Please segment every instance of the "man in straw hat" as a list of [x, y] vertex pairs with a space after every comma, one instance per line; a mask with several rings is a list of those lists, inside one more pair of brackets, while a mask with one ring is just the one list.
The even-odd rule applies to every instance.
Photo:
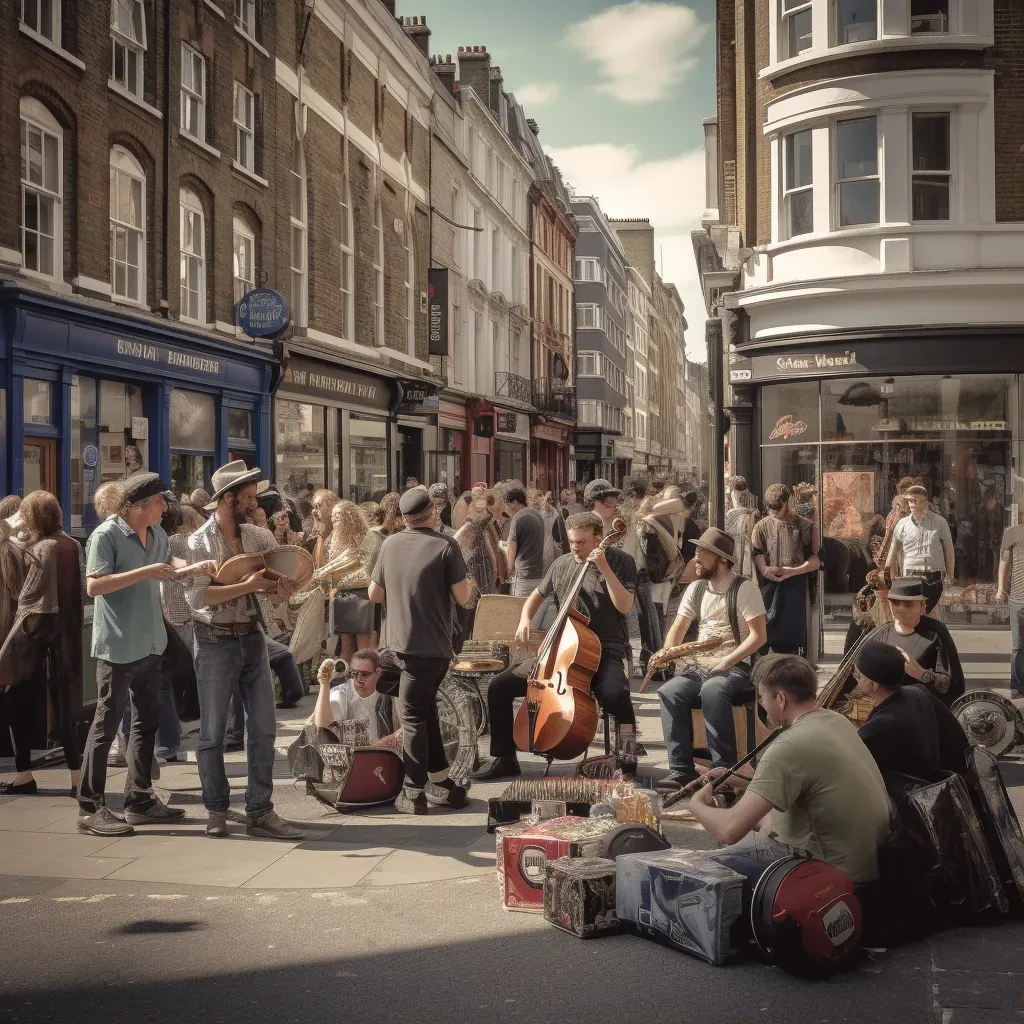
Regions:
[[394, 805], [399, 813], [427, 814], [428, 802], [458, 808], [466, 806], [468, 785], [449, 778], [449, 766], [443, 745], [436, 704], [437, 691], [448, 670], [453, 651], [452, 638], [454, 627], [451, 598], [464, 607], [473, 604], [478, 590], [467, 572], [461, 549], [454, 540], [435, 531], [439, 515], [426, 488], [417, 486], [403, 492], [398, 506], [407, 528], [383, 541], [368, 590], [370, 600], [385, 604], [384, 638], [402, 670], [399, 694], [402, 720], [405, 784]]
[[[275, 701], [266, 639], [261, 626], [256, 593], [274, 591], [282, 601], [295, 588], [286, 580], [271, 582], [261, 569], [235, 585], [214, 585], [208, 572], [194, 577], [188, 591], [196, 645], [196, 668], [201, 711], [197, 759], [204, 804], [208, 812], [207, 835], [214, 838], [226, 837], [231, 787], [224, 766], [224, 742], [231, 695], [240, 687], [246, 707], [248, 777], [245, 821], [249, 835], [292, 840], [301, 838], [301, 833], [275, 813], [272, 802], [276, 728]], [[248, 467], [239, 459], [215, 471], [212, 480], [214, 491], [206, 510], [213, 512], [208, 522], [188, 538], [189, 561], [221, 563], [235, 555], [266, 551], [278, 546], [271, 532], [246, 521], [255, 504], [262, 470]]]
[[[153, 795], [151, 777], [162, 680], [162, 659], [167, 643], [159, 584], [208, 568], [200, 565], [188, 567], [170, 555], [167, 535], [159, 524], [166, 508], [165, 485], [156, 473], [138, 473], [121, 485], [121, 508], [95, 528], [88, 546], [86, 590], [94, 600], [92, 654], [97, 660], [97, 706], [86, 743], [78, 796], [80, 809], [77, 830], [101, 836], [132, 835], [134, 824], [162, 823], [185, 816], [182, 808], [169, 808]], [[108, 754], [130, 694], [133, 702], [124, 816], [117, 815], [106, 806], [104, 796]]]
[[698, 776], [693, 761], [691, 712], [694, 707], [702, 707], [711, 756], [715, 765], [729, 765], [736, 761], [736, 741], [732, 708], [754, 696], [747, 661], [766, 640], [765, 608], [756, 584], [734, 572], [735, 539], [720, 529], [710, 527], [694, 542], [697, 579], [687, 587], [676, 617], [665, 638], [665, 650], [683, 643], [692, 622], [699, 622], [697, 641], [721, 638], [733, 641], [735, 646], [707, 656], [708, 666], [675, 677], [659, 689], [662, 726], [668, 752], [670, 775], [657, 787], [668, 791], [680, 788]]

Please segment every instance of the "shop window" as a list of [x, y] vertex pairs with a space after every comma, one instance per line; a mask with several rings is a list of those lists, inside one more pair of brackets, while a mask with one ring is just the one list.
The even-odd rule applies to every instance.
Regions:
[[146, 437], [134, 435], [133, 424], [145, 419], [141, 389], [123, 383], [82, 377], [78, 379], [80, 409], [87, 409], [89, 404], [88, 389], [93, 386], [98, 386], [98, 438], [100, 479], [95, 483], [124, 479], [148, 468], [148, 421], [145, 430]]
[[340, 212], [340, 282], [341, 302], [339, 332], [341, 338], [351, 340], [353, 335], [354, 313], [353, 295], [354, 291], [353, 221], [348, 174], [343, 174], [341, 185]]
[[804, 130], [784, 137], [783, 178], [783, 222], [786, 239], [812, 232], [814, 228], [813, 203], [812, 130]]
[[878, 138], [876, 117], [837, 122], [835, 135], [836, 215], [838, 228], [878, 223], [880, 218], [880, 186], [878, 162]]
[[171, 391], [170, 402], [170, 448], [175, 449], [183, 449], [213, 452], [216, 448], [216, 403], [213, 395], [176, 388]]
[[146, 176], [137, 160], [122, 147], [116, 146], [111, 150], [110, 171], [110, 248], [112, 292], [114, 296], [140, 303], [144, 301], [146, 286], [145, 275], [146, 235]]
[[911, 0], [911, 34], [929, 34], [948, 33], [950, 29], [950, 0]]
[[276, 408], [276, 482], [283, 495], [298, 502], [300, 516], [309, 517], [313, 493], [326, 485], [326, 411], [323, 406], [282, 400], [278, 400]]
[[53, 384], [44, 381], [25, 379], [23, 383], [23, 398], [24, 424], [47, 425], [54, 425], [53, 396]]
[[951, 117], [949, 113], [913, 113], [912, 118], [912, 141], [913, 161], [912, 184], [912, 208], [914, 221], [950, 221], [952, 179], [951, 160]]
[[233, 117], [236, 143], [235, 160], [241, 167], [250, 172], [255, 172], [255, 144], [254, 121], [255, 98], [253, 93], [236, 80], [233, 84]]
[[794, 382], [767, 386], [761, 388], [762, 427], [761, 444], [768, 445], [816, 442], [819, 438], [818, 384], [814, 382]]
[[27, 96], [20, 101], [21, 121], [21, 249], [24, 270], [57, 280], [62, 279], [63, 175], [63, 131], [44, 104]]
[[180, 233], [179, 237], [180, 259], [180, 314], [182, 319], [202, 324], [206, 321], [205, 238], [205, 220], [202, 206], [197, 196], [189, 190], [180, 190]]
[[833, 0], [834, 45], [841, 45], [877, 39], [878, 0]]
[[145, 12], [142, 0], [112, 0], [111, 11], [111, 31], [112, 55], [111, 78], [119, 86], [138, 98], [142, 98], [146, 44]]
[[293, 151], [293, 162], [290, 174], [291, 254], [292, 314], [296, 326], [304, 328], [307, 324], [308, 281], [307, 276], [307, 203], [304, 153], [300, 142], [296, 140]]
[[784, 60], [795, 57], [811, 48], [812, 44], [812, 0], [781, 0], [780, 49], [779, 59]]
[[61, 29], [61, 5], [60, 0], [21, 0], [21, 20], [22, 24], [58, 47], [62, 46]]
[[240, 217], [233, 217], [233, 286], [235, 304], [255, 287], [255, 235], [246, 222]]
[[206, 78], [205, 59], [202, 53], [182, 41], [181, 49], [180, 128], [187, 134], [201, 141], [206, 141]]
[[228, 408], [228, 433], [231, 440], [240, 439], [252, 442], [252, 411], [244, 409]]
[[96, 517], [92, 505], [93, 496], [99, 481], [99, 445], [97, 416], [98, 394], [97, 381], [92, 378], [74, 376], [72, 380], [71, 397], [70, 475], [71, 481], [70, 509], [72, 530], [84, 529], [86, 524], [95, 522]]

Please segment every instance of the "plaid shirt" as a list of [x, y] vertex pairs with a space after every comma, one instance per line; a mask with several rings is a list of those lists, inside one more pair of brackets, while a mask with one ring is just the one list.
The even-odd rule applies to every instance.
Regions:
[[[188, 603], [184, 585], [176, 581], [162, 581], [161, 586], [161, 600], [165, 619], [174, 625], [179, 627], [192, 621], [192, 611]], [[180, 534], [175, 534], [168, 537], [168, 548], [172, 557], [188, 561], [187, 536]]]

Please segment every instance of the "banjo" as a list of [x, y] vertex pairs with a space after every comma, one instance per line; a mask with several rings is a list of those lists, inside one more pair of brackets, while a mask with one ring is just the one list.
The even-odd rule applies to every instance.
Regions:
[[296, 545], [282, 545], [267, 551], [235, 555], [222, 563], [210, 580], [217, 585], [231, 585], [239, 583], [255, 572], [265, 570], [267, 580], [287, 579], [300, 587], [309, 581], [313, 575], [315, 567], [313, 558], [307, 550]]

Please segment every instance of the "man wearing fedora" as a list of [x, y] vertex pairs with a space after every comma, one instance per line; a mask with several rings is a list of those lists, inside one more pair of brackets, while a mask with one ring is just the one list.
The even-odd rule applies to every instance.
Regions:
[[[207, 835], [216, 839], [226, 836], [231, 791], [224, 764], [224, 742], [231, 695], [240, 688], [246, 710], [248, 776], [245, 823], [249, 834], [276, 839], [299, 839], [302, 834], [276, 814], [272, 804], [276, 725], [274, 694], [266, 639], [262, 630], [256, 594], [274, 590], [282, 600], [294, 589], [287, 581], [270, 582], [261, 569], [235, 585], [214, 585], [209, 574], [195, 575], [188, 590], [188, 601], [192, 609], [201, 715], [197, 759], [204, 804], [208, 812]], [[235, 555], [266, 551], [278, 546], [271, 532], [246, 521], [255, 504], [261, 469], [250, 469], [238, 459], [217, 470], [212, 477], [213, 493], [207, 509], [213, 513], [207, 523], [188, 538], [189, 561], [220, 564]]]
[[[135, 824], [161, 823], [183, 817], [184, 809], [168, 807], [152, 794], [152, 764], [159, 717], [159, 696], [163, 678], [162, 659], [167, 643], [159, 583], [179, 579], [204, 567], [185, 567], [185, 561], [175, 561], [169, 552], [167, 535], [159, 524], [167, 507], [164, 495], [167, 487], [156, 473], [137, 473], [122, 485], [122, 504], [119, 512], [102, 521], [89, 539], [86, 572], [86, 591], [94, 600], [92, 655], [96, 658], [98, 691], [95, 715], [86, 742], [78, 796], [80, 811], [77, 830], [101, 836], [131, 835]], [[105, 789], [108, 754], [130, 694], [133, 707], [127, 763], [128, 773], [123, 817], [105, 806]]]
[[660, 789], [675, 790], [697, 777], [693, 759], [691, 710], [701, 706], [714, 766], [730, 765], [736, 761], [736, 741], [732, 707], [754, 697], [747, 661], [766, 641], [765, 608], [756, 583], [734, 572], [735, 540], [721, 529], [709, 528], [694, 542], [697, 579], [686, 588], [677, 616], [665, 637], [665, 650], [682, 644], [692, 622], [699, 622], [697, 641], [723, 637], [736, 643], [728, 652], [695, 657], [699, 665], [704, 660], [707, 666], [675, 677], [659, 689], [662, 726], [668, 752], [670, 775], [658, 785]]

